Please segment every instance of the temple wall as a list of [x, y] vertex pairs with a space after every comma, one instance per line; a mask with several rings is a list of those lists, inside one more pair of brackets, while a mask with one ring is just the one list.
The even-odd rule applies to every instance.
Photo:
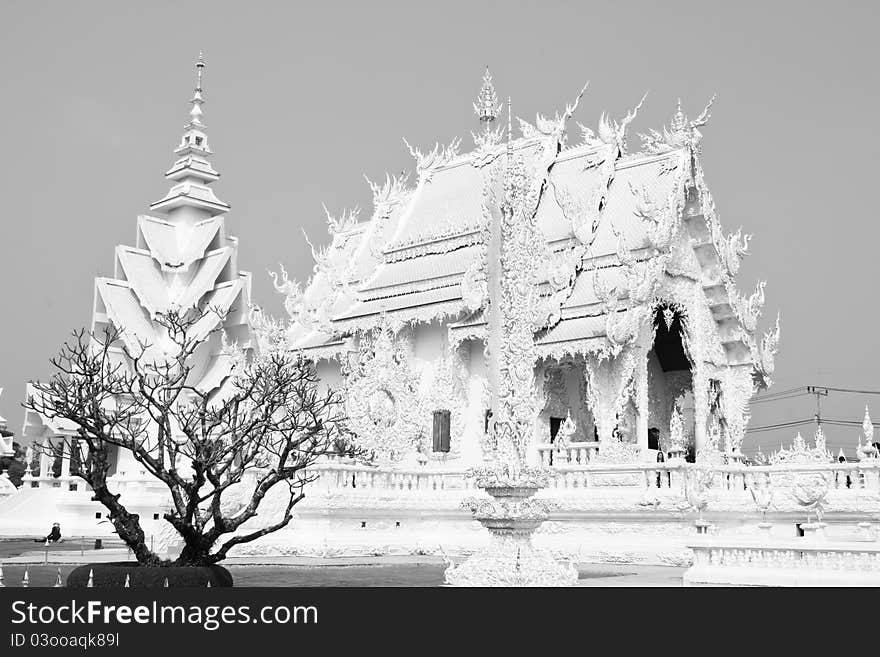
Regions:
[[[409, 493], [405, 504], [386, 496], [379, 497], [352, 489], [343, 499], [325, 498], [315, 493], [297, 506], [291, 527], [234, 550], [231, 556], [288, 555], [314, 556], [427, 555], [460, 557], [471, 553], [488, 543], [489, 535], [461, 506], [461, 499], [480, 493], [472, 490]], [[561, 490], [547, 490], [538, 495], [556, 500], [557, 507], [535, 535], [535, 545], [550, 550], [559, 558], [571, 558], [584, 563], [636, 563], [687, 566], [692, 562], [692, 551], [686, 546], [697, 536], [694, 512], [678, 509], [678, 499], [665, 499], [656, 507], [644, 506], [637, 490], [596, 488], [583, 493], [562, 494]], [[746, 493], [703, 514], [711, 526], [711, 536], [722, 537], [759, 536], [761, 519]], [[825, 515], [827, 537], [833, 540], [856, 540], [860, 531], [857, 523], [870, 518], [870, 512], [857, 511], [842, 503], [839, 509]], [[804, 512], [774, 512], [767, 516], [773, 538], [795, 538], [798, 534], [797, 523], [805, 522]]]

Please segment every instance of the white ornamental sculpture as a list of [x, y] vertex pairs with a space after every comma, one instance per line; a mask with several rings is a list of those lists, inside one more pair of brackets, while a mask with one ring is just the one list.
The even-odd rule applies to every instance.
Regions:
[[[534, 269], [534, 246], [538, 241], [535, 215], [548, 170], [541, 171], [540, 157], [535, 175], [527, 174], [521, 160], [515, 162], [511, 134], [510, 103], [508, 99], [508, 135], [504, 197], [500, 210], [492, 208], [487, 259], [489, 269], [489, 359], [494, 423], [490, 429], [491, 465], [470, 473], [489, 496], [471, 498], [462, 502], [491, 534], [491, 543], [457, 566], [450, 563], [445, 574], [446, 583], [456, 586], [569, 586], [577, 583], [578, 573], [573, 564], [559, 564], [548, 551], [533, 546], [531, 536], [548, 516], [548, 503], [533, 496], [549, 482], [549, 472], [526, 465], [526, 456], [535, 419], [544, 399], [535, 394], [534, 367], [537, 357], [533, 338], [540, 306]], [[554, 157], [560, 147], [561, 132], [552, 131], [541, 136], [540, 149]]]
[[378, 463], [391, 463], [399, 461], [418, 446], [423, 430], [422, 416], [418, 393], [419, 378], [409, 365], [405, 345], [393, 336], [390, 328], [384, 326], [363, 337], [360, 350], [345, 366], [345, 408], [349, 427], [356, 436], [356, 444], [373, 455]]
[[874, 444], [874, 428], [870, 418], [868, 407], [866, 405], [862, 427], [865, 441], [863, 445], [860, 435], [857, 450], [857, 454], [860, 461], [871, 459], [876, 459], [880, 455], [880, 451]]
[[773, 524], [767, 522], [766, 515], [774, 503], [774, 492], [768, 476], [766, 479], [760, 479], [756, 477], [752, 485], [749, 489], [757, 510], [762, 514], [762, 521], [758, 527], [768, 535]]
[[557, 450], [559, 451], [563, 451], [569, 447], [577, 429], [577, 425], [572, 419], [570, 410], [569, 410], [565, 419], [560, 426], [554, 442]]
[[710, 489], [714, 481], [714, 470], [699, 467], [686, 472], [686, 476], [685, 497], [687, 505], [698, 512], [698, 517], [694, 524], [699, 534], [706, 534], [710, 524], [703, 519], [703, 512], [708, 506], [710, 499]]
[[687, 441], [684, 430], [684, 426], [681, 409], [677, 405], [673, 411], [670, 423], [670, 427], [669, 450], [671, 458], [682, 458], [687, 450]]

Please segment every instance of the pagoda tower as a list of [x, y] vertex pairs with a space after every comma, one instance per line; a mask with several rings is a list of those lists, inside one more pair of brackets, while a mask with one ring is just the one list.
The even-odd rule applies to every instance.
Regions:
[[[159, 313], [192, 309], [207, 311], [192, 329], [201, 337], [211, 335], [195, 354], [192, 384], [206, 392], [217, 391], [228, 377], [230, 364], [222, 349], [223, 336], [230, 342], [248, 343], [251, 337], [248, 320], [251, 290], [251, 273], [238, 270], [238, 240], [227, 233], [225, 216], [231, 207], [218, 198], [210, 185], [221, 177], [211, 164], [212, 153], [203, 117], [202, 79], [205, 63], [201, 53], [196, 64], [197, 78], [189, 116], [175, 154], [177, 158], [164, 176], [173, 183], [164, 197], [150, 205], [151, 214], [138, 216], [135, 246], [118, 245], [115, 250], [114, 277], [96, 277], [92, 326], [93, 333], [98, 336], [111, 326], [119, 331], [121, 340], [130, 352], [138, 354], [143, 344], [152, 358], [161, 359], [171, 344], [155, 320]], [[130, 455], [119, 454], [116, 472], [125, 476], [127, 468], [140, 468]], [[126, 359], [121, 345], [117, 354]]]

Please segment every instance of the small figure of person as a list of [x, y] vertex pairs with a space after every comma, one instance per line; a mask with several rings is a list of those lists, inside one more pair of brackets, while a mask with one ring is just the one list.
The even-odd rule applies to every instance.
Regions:
[[37, 538], [33, 541], [40, 543], [53, 542], [59, 542], [61, 538], [60, 524], [56, 522], [57, 523], [53, 523], [50, 533], [46, 536], [42, 538]]
[[[657, 455], [657, 463], [665, 463], [665, 458], [664, 454], [662, 450], [658, 450]], [[661, 481], [662, 473], [659, 469], [656, 476], [656, 484], [657, 488], [661, 488]], [[650, 437], [650, 430], [649, 435]]]
[[[852, 482], [851, 477], [848, 472], [846, 478], [846, 488], [851, 488]], [[841, 453], [838, 457], [838, 462], [842, 464], [846, 463], [847, 461], [846, 457]]]

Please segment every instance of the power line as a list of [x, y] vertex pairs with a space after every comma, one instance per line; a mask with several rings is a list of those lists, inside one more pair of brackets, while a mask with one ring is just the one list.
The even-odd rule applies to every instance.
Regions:
[[807, 394], [807, 386], [801, 386], [801, 387], [778, 391], [772, 392], [759, 396], [758, 396], [751, 400], [751, 403], [766, 401], [771, 401], [777, 398], [781, 397], [798, 396]]
[[756, 427], [750, 427], [747, 429], [747, 433], [752, 433], [771, 430], [787, 428], [807, 424], [815, 424], [815, 418], [809, 418], [809, 419], [790, 421]]
[[796, 393], [782, 396], [778, 396], [770, 398], [768, 397], [761, 397], [750, 400], [749, 404], [758, 404], [766, 402], [773, 402], [786, 400], [793, 399], [806, 395], [808, 393], [802, 392]]
[[824, 390], [837, 392], [859, 394], [880, 395], [880, 391], [874, 390], [862, 390], [841, 388], [829, 387], [823, 387]]
[[[789, 421], [755, 427], [749, 427], [747, 432], [757, 432], [791, 427], [806, 424], [816, 424], [816, 417], [813, 418]], [[837, 426], [858, 427], [862, 427], [862, 422], [848, 420], [826, 419], [822, 419], [822, 425], [827, 424]], [[880, 427], [880, 422], [872, 422], [872, 426], [876, 427]]]
[[837, 392], [849, 394], [880, 395], [880, 390], [866, 390], [824, 386], [817, 386], [809, 385], [765, 394], [750, 400], [750, 404], [757, 404], [768, 402], [781, 401], [807, 395], [815, 395], [817, 398], [817, 409], [821, 409], [818, 405], [820, 396], [828, 396], [828, 392]]

